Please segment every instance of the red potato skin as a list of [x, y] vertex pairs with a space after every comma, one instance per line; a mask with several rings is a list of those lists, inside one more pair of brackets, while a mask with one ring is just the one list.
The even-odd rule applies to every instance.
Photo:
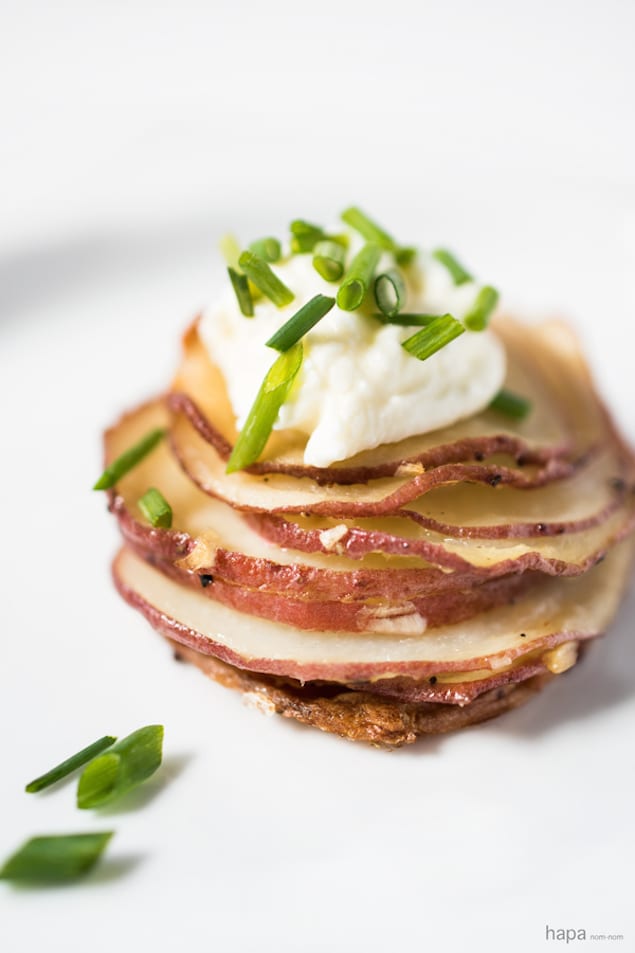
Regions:
[[[267, 460], [245, 469], [251, 474], [282, 473], [297, 477], [309, 477], [319, 485], [367, 483], [371, 479], [395, 475], [399, 467], [407, 463], [420, 463], [427, 469], [439, 468], [446, 465], [463, 463], [465, 478], [472, 481], [495, 485], [512, 482], [521, 477], [512, 476], [516, 471], [490, 465], [469, 466], [464, 462], [473, 458], [480, 459], [490, 455], [507, 453], [524, 463], [543, 463], [556, 474], [570, 475], [570, 471], [563, 473], [559, 461], [560, 451], [529, 451], [519, 439], [505, 434], [492, 437], [468, 440], [438, 447], [418, 457], [399, 460], [372, 468], [339, 467], [325, 468], [290, 466], [274, 460], [267, 464]], [[535, 536], [549, 536], [588, 529], [608, 518], [622, 502], [626, 491], [623, 470], [615, 475], [616, 489], [613, 501], [598, 513], [584, 520], [546, 523], [539, 522], [465, 527], [440, 522], [409, 510], [401, 510], [398, 515], [410, 518], [420, 526], [443, 535], [462, 538], [529, 538]], [[190, 398], [183, 394], [173, 393], [168, 396], [167, 404], [174, 414], [183, 413], [204, 440], [212, 445], [223, 459], [227, 459], [233, 447], [213, 426]], [[263, 536], [272, 539], [266, 528], [267, 513], [262, 513]], [[446, 480], [448, 470], [441, 474], [441, 484], [458, 480]], [[542, 476], [538, 473], [526, 479], [540, 480]], [[453, 467], [451, 473], [454, 478], [458, 475]], [[476, 480], [477, 468], [482, 479]], [[368, 551], [373, 550], [371, 540]]]
[[[220, 548], [215, 552], [213, 564], [197, 570], [234, 584], [273, 592], [310, 593], [315, 597], [346, 598], [382, 597], [395, 599], [440, 592], [482, 582], [482, 574], [471, 572], [462, 574], [445, 572], [434, 568], [394, 570], [357, 570], [345, 571], [325, 570], [298, 563], [288, 565], [257, 557], [250, 557], [241, 553]], [[160, 559], [177, 562], [193, 550], [196, 543], [192, 537], [177, 531], [155, 528], [134, 518], [121, 497], [113, 493], [109, 509], [117, 518], [122, 535], [136, 552], [154, 554]]]
[[555, 536], [583, 531], [594, 527], [606, 521], [623, 504], [627, 490], [626, 482], [617, 476], [614, 485], [615, 489], [612, 501], [601, 510], [589, 517], [575, 521], [521, 523], [466, 527], [443, 523], [410, 510], [402, 510], [403, 514], [425, 529], [447, 536], [459, 538], [504, 539], [523, 539]]
[[[406, 480], [402, 485], [382, 499], [371, 501], [360, 501], [329, 499], [312, 502], [310, 508], [311, 514], [336, 518], [370, 517], [396, 515], [409, 503], [436, 488], [462, 482], [472, 482], [494, 486], [510, 486], [520, 489], [535, 489], [569, 476], [589, 459], [588, 453], [572, 461], [553, 457], [530, 474], [505, 466], [458, 463], [442, 465]], [[296, 514], [307, 513], [307, 505], [277, 505], [269, 507], [232, 502], [199, 473], [194, 473], [191, 465], [187, 462], [181, 445], [183, 424], [193, 429], [188, 419], [180, 412], [173, 412], [169, 439], [172, 452], [184, 472], [195, 485], [208, 495], [227, 502], [236, 510], [255, 513]], [[212, 452], [216, 452], [211, 445], [205, 444]]]
[[[446, 673], [492, 669], [499, 665], [511, 664], [529, 652], [533, 655], [569, 641], [587, 641], [602, 633], [556, 632], [532, 641], [529, 645], [482, 657], [454, 662], [405, 661], [326, 663], [300, 663], [294, 659], [246, 658], [224, 645], [203, 635], [157, 609], [125, 582], [118, 569], [118, 558], [113, 564], [113, 580], [118, 592], [125, 601], [140, 612], [154, 628], [166, 637], [189, 647], [204, 655], [211, 655], [240, 669], [265, 674], [297, 679], [302, 682], [319, 681], [337, 682], [343, 684], [371, 681], [379, 676], [398, 675], [418, 679]], [[503, 685], [510, 672], [493, 672], [493, 677], [500, 677]], [[458, 684], [454, 686], [456, 692], [471, 690]]]
[[[441, 522], [408, 509], [402, 509], [398, 516], [411, 520], [423, 528], [441, 535], [456, 538], [503, 539], [523, 539], [556, 536], [590, 529], [606, 521], [623, 504], [628, 488], [625, 481], [616, 476], [613, 498], [607, 506], [587, 518], [568, 522], [541, 522], [472, 526], [463, 526]], [[323, 551], [327, 553], [332, 551], [320, 544], [318, 531], [305, 530], [279, 516], [265, 513], [245, 513], [244, 517], [251, 527], [266, 539], [279, 545], [291, 546], [305, 552]], [[346, 546], [347, 539], [354, 551], [348, 554], [355, 558], [377, 551], [383, 545], [399, 546], [394, 541], [402, 538], [356, 528], [337, 544]], [[396, 553], [401, 555], [403, 549], [409, 549], [414, 541], [404, 537], [401, 547]]]
[[[600, 550], [579, 566], [543, 556], [538, 553], [528, 553], [514, 560], [501, 561], [491, 568], [476, 568], [456, 554], [446, 552], [443, 546], [428, 541], [401, 537], [390, 534], [353, 527], [338, 541], [336, 549], [328, 549], [321, 540], [321, 530], [306, 529], [280, 516], [261, 513], [248, 513], [243, 516], [250, 526], [267, 540], [277, 545], [308, 553], [335, 553], [357, 559], [378, 551], [388, 555], [415, 556], [448, 569], [467, 572], [479, 577], [514, 571], [516, 565], [519, 571], [534, 570], [557, 575], [573, 575], [587, 570], [605, 555], [605, 549]], [[511, 539], [563, 535], [567, 530], [565, 524], [533, 524], [534, 533], [508, 532], [484, 532], [497, 527], [482, 527], [483, 533], [462, 532], [456, 527], [447, 527], [458, 532], [447, 532], [448, 536], [463, 538]], [[579, 522], [571, 532], [589, 529], [606, 521], [625, 502], [626, 488], [619, 491], [614, 502], [594, 518]], [[445, 530], [440, 524], [438, 529], [426, 524], [436, 522], [402, 509], [401, 514], [408, 516], [424, 526], [442, 534]], [[635, 513], [629, 513], [620, 532], [627, 536], [635, 523]], [[616, 542], [623, 537], [618, 534]]]
[[195, 546], [195, 540], [187, 533], [170, 529], [152, 527], [149, 523], [141, 523], [132, 516], [123, 497], [114, 490], [109, 490], [108, 494], [109, 502], [109, 510], [116, 518], [123, 536], [134, 548], [146, 550], [154, 553], [158, 558], [174, 562], [187, 556]]
[[[396, 599], [452, 590], [458, 586], [477, 585], [484, 580], [476, 573], [454, 574], [435, 569], [381, 570], [358, 570], [344, 571], [324, 570], [299, 563], [288, 565], [261, 558], [249, 557], [239, 552], [221, 549], [216, 550], [213, 563], [199, 569], [199, 573], [212, 575], [229, 583], [276, 593], [288, 592], [300, 595], [310, 591], [315, 598], [364, 598], [381, 597]], [[111, 510], [118, 518], [123, 538], [140, 554], [154, 554], [159, 559], [176, 562], [193, 549], [196, 542], [190, 537], [184, 542], [181, 534], [153, 528], [137, 522], [129, 513], [119, 497]]]
[[[532, 447], [521, 439], [508, 434], [501, 433], [477, 438], [469, 438], [431, 448], [419, 455], [387, 461], [375, 466], [351, 466], [341, 465], [326, 467], [289, 464], [276, 459], [260, 461], [246, 468], [246, 472], [256, 475], [279, 473], [299, 478], [308, 477], [320, 485], [367, 483], [371, 479], [394, 476], [399, 468], [405, 464], [420, 464], [426, 469], [432, 469], [448, 464], [457, 464], [475, 460], [482, 461], [489, 456], [504, 455], [511, 457], [519, 467], [531, 464], [548, 464], [553, 460], [566, 457], [571, 452], [571, 445], [566, 443], [548, 448]], [[191, 397], [175, 390], [167, 396], [167, 405], [172, 413], [184, 415], [203, 439], [212, 446], [223, 460], [228, 460], [234, 447], [214, 426]]]
[[482, 694], [505, 685], [517, 684], [541, 674], [545, 674], [549, 671], [540, 659], [535, 659], [524, 664], [519, 665], [503, 673], [493, 674], [488, 678], [477, 681], [442, 685], [438, 683], [431, 684], [429, 679], [423, 681], [405, 677], [388, 678], [371, 682], [358, 681], [348, 683], [348, 687], [355, 690], [397, 699], [404, 702], [433, 702], [458, 705], [466, 705]]
[[[314, 597], [346, 598], [352, 595], [357, 598], [382, 597], [389, 600], [411, 599], [432, 593], [479, 585], [486, 581], [528, 572], [539, 572], [548, 575], [576, 576], [583, 573], [602, 560], [611, 546], [629, 534], [635, 524], [635, 511], [624, 523], [616, 537], [582, 563], [572, 564], [530, 552], [514, 559], [503, 560], [488, 568], [476, 568], [456, 554], [446, 552], [442, 546], [414, 540], [408, 541], [378, 533], [372, 534], [372, 547], [389, 554], [419, 556], [452, 571], [433, 568], [336, 570], [321, 569], [300, 563], [288, 565], [219, 548], [215, 553], [213, 563], [198, 570], [233, 584], [275, 592], [311, 592]], [[119, 522], [122, 535], [137, 551], [154, 552], [159, 558], [175, 562], [194, 549], [195, 541], [184, 533], [155, 528], [133, 519], [122, 498], [113, 493], [110, 507]], [[292, 522], [268, 520], [267, 535], [273, 530], [273, 543], [306, 552], [326, 552], [315, 530], [305, 531]], [[344, 554], [355, 559], [367, 554], [369, 542], [367, 531], [351, 529], [340, 545]], [[249, 523], [259, 530], [261, 523], [250, 516]]]
[[[368, 631], [368, 602], [358, 600], [338, 601], [315, 598], [310, 591], [304, 598], [295, 598], [287, 593], [272, 592], [257, 588], [252, 589], [228, 583], [220, 577], [209, 574], [210, 582], [203, 588], [200, 574], [180, 570], [168, 561], [159, 559], [152, 553], [137, 549], [138, 555], [173, 580], [201, 592], [206, 597], [242, 612], [308, 630], [323, 631]], [[524, 575], [486, 582], [481, 585], [407, 600], [425, 619], [429, 627], [456, 623], [467, 620], [480, 613], [498, 606], [511, 603], [531, 587], [534, 578]], [[390, 607], [391, 603], [384, 599], [381, 605]]]

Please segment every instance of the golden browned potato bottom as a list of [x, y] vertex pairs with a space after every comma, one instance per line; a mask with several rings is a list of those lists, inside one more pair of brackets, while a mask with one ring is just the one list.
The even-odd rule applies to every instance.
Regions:
[[537, 675], [523, 682], [495, 688], [464, 706], [425, 702], [415, 703], [380, 697], [366, 692], [350, 690], [333, 683], [305, 683], [248, 672], [168, 639], [176, 657], [197, 666], [208, 676], [226, 687], [241, 691], [253, 705], [268, 713], [275, 713], [351, 740], [367, 742], [379, 747], [393, 748], [414, 742], [421, 735], [446, 733], [491, 719], [528, 701], [554, 676], [549, 673]]

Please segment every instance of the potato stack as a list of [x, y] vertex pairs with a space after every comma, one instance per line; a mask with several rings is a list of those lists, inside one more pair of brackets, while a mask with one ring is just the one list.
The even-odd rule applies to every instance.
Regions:
[[[296, 431], [274, 431], [257, 464], [229, 475], [225, 468], [238, 434], [223, 378], [200, 341], [196, 322], [185, 334], [182, 363], [168, 393], [130, 413], [105, 434], [107, 466], [154, 431], [163, 439], [110, 489], [110, 507], [119, 522], [125, 545], [113, 562], [117, 590], [186, 658], [219, 682], [242, 691], [258, 707], [355, 740], [391, 747], [488, 719], [522, 703], [574, 665], [588, 642], [606, 630], [626, 586], [633, 545], [629, 536], [635, 524], [634, 462], [598, 398], [572, 333], [556, 322], [529, 327], [501, 318], [492, 326], [507, 347], [507, 388], [530, 399], [532, 412], [519, 421], [490, 409], [445, 429], [382, 446], [325, 468], [303, 465], [304, 436]], [[171, 508], [170, 521], [149, 521], [140, 500], [155, 487]]]

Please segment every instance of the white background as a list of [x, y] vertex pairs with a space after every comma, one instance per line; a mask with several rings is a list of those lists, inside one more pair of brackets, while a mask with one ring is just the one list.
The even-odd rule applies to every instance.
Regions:
[[[31, 892], [0, 884], [0, 944], [8, 950], [132, 950], [247, 951], [512, 950], [529, 953], [562, 945], [545, 939], [545, 926], [625, 935], [623, 941], [587, 943], [594, 949], [635, 950], [635, 921], [631, 894], [635, 597], [630, 593], [610, 636], [583, 664], [529, 707], [492, 724], [387, 755], [248, 711], [239, 698], [173, 661], [161, 641], [114, 595], [107, 572], [117, 538], [101, 499], [89, 491], [100, 465], [99, 431], [116, 413], [165, 385], [177, 355], [178, 334], [221, 278], [215, 240], [230, 228], [246, 239], [283, 229], [292, 216], [332, 220], [343, 206], [357, 202], [407, 241], [452, 245], [480, 276], [501, 288], [508, 308], [526, 316], [568, 315], [586, 342], [598, 378], [624, 429], [634, 441], [632, 368], [635, 253], [635, 6], [628, 0], [573, 2], [300, 3], [32, 2], [5, 0], [0, 9], [0, 378], [2, 417], [2, 571], [0, 857], [34, 833], [116, 828], [108, 858], [83, 885]], [[33, 798], [20, 790], [30, 777], [104, 732], [124, 733], [153, 720], [166, 725], [166, 762], [161, 774], [116, 811], [86, 817], [73, 807], [73, 785]]]

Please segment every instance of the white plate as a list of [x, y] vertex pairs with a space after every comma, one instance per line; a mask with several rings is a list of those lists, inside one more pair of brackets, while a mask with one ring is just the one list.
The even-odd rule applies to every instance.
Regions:
[[[494, 722], [387, 754], [247, 710], [239, 696], [208, 681], [194, 669], [175, 663], [163, 641], [114, 592], [107, 567], [118, 541], [103, 498], [89, 490], [100, 466], [100, 431], [118, 412], [163, 387], [176, 360], [179, 333], [221, 275], [211, 264], [215, 236], [234, 224], [226, 217], [200, 214], [157, 232], [142, 227], [21, 252], [12, 265], [1, 328], [0, 370], [3, 414], [2, 520], [3, 638], [0, 697], [3, 731], [0, 854], [5, 856], [30, 834], [110, 829], [117, 831], [104, 862], [85, 882], [71, 888], [30, 891], [0, 885], [0, 930], [12, 952], [46, 948], [73, 951], [139, 948], [151, 936], [153, 950], [306, 951], [457, 949], [534, 951], [544, 948], [546, 927], [625, 936], [624, 951], [635, 938], [628, 837], [632, 830], [635, 596], [630, 593], [610, 634], [581, 665], [529, 705]], [[580, 230], [579, 194], [540, 186], [532, 195], [486, 190], [457, 209], [447, 189], [421, 191], [409, 213], [397, 202], [398, 227], [416, 239], [415, 222], [426, 219], [424, 240], [450, 241], [480, 273], [503, 287], [508, 301], [536, 315], [566, 311], [588, 342], [594, 368], [633, 439], [631, 355], [626, 354], [632, 320], [623, 310], [629, 247], [623, 202], [602, 194], [584, 206], [585, 227], [603, 239], [592, 248]], [[123, 734], [151, 721], [165, 723], [165, 764], [160, 774], [118, 809], [87, 815], [74, 809], [72, 783], [37, 797], [22, 793], [24, 782], [103, 733]], [[250, 226], [254, 235], [269, 229], [268, 209], [260, 207]], [[320, 217], [318, 206], [308, 203], [296, 212]]]

